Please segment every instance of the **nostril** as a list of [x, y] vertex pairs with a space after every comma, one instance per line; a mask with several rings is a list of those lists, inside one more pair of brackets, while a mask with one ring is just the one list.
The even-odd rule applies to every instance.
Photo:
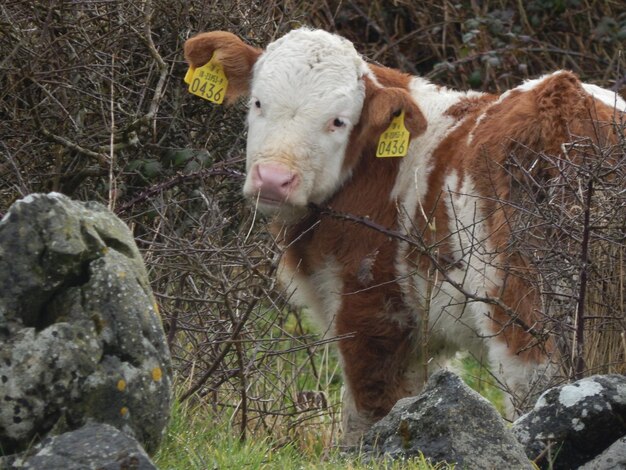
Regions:
[[286, 188], [287, 188], [292, 185], [295, 180], [296, 176], [297, 175], [293, 174], [291, 176], [282, 183], [281, 187]]

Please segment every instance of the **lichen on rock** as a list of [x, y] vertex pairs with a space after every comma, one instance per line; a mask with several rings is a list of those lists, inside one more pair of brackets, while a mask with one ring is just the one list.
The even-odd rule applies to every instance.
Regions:
[[524, 445], [527, 456], [532, 459], [536, 459], [540, 468], [563, 469], [576, 468], [597, 457], [619, 438], [623, 437], [626, 432], [626, 377], [616, 374], [590, 376], [575, 382], [552, 388], [543, 393], [533, 410], [516, 420], [512, 429], [519, 441]]
[[168, 418], [172, 392], [170, 356], [142, 258], [126, 225], [101, 204], [77, 202], [59, 194], [46, 195], [32, 195], [14, 203], [0, 223], [0, 401], [0, 447], [4, 453], [20, 452], [47, 433], [57, 434], [80, 427], [89, 420], [110, 424], [136, 438], [150, 453], [156, 449]]
[[431, 376], [422, 392], [417, 396], [400, 399], [387, 416], [375, 424], [364, 437], [361, 449], [368, 457], [390, 457], [396, 459], [412, 458], [421, 454], [433, 463], [444, 461], [457, 464], [458, 468], [494, 469], [498, 468], [532, 469], [532, 465], [525, 455], [523, 449], [513, 436], [496, 410], [488, 401], [472, 390], [457, 376], [442, 369]]

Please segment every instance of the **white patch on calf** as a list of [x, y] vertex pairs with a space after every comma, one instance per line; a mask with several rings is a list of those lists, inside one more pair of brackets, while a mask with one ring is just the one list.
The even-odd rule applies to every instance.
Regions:
[[[490, 363], [494, 374], [507, 389], [506, 414], [508, 418], [515, 418], [516, 414], [513, 403], [518, 401], [525, 404], [524, 408], [535, 401], [538, 394], [543, 391], [558, 369], [556, 365], [547, 360], [542, 363], [533, 363], [522, 360], [516, 355], [497, 337], [493, 337], [487, 340]], [[542, 394], [534, 405], [534, 409], [538, 409], [548, 404]]]
[[446, 115], [446, 111], [462, 99], [482, 95], [475, 92], [458, 92], [439, 87], [419, 77], [414, 77], [410, 84], [411, 95], [419, 105], [427, 123], [427, 128], [425, 133], [412, 140], [409, 149], [407, 156], [403, 158], [400, 167], [398, 177], [390, 196], [392, 200], [397, 200], [405, 207], [408, 214], [412, 215], [419, 202], [421, 204], [428, 190], [438, 190], [438, 188], [428, 188], [427, 183], [430, 170], [432, 154], [442, 141], [454, 128], [458, 124], [455, 119], [450, 116]]
[[449, 279], [460, 286], [464, 292], [449, 282], [443, 280], [431, 303], [431, 329], [439, 332], [449, 342], [456, 345], [461, 349], [467, 349], [479, 357], [483, 352], [484, 344], [483, 339], [491, 334], [490, 321], [491, 306], [481, 302], [466, 298], [465, 293], [479, 297], [483, 297], [498, 285], [499, 277], [493, 263], [493, 255], [488, 248], [488, 233], [484, 218], [481, 199], [477, 197], [472, 181], [466, 177], [458, 189], [459, 183], [456, 171], [451, 171], [445, 179], [442, 197], [448, 211], [450, 237], [448, 241], [453, 259], [461, 263], [461, 268], [454, 268], [447, 272]]
[[616, 109], [622, 112], [626, 112], [626, 101], [622, 99], [620, 95], [613, 91], [602, 88], [596, 85], [583, 83], [582, 85], [586, 92], [588, 93], [596, 99], [611, 107]]
[[[457, 123], [453, 118], [444, 114], [448, 109], [469, 94], [449, 90], [443, 87], [439, 87], [419, 77], [413, 77], [410, 86], [411, 94], [419, 105], [427, 123], [427, 128], [424, 134], [414, 138], [411, 142], [407, 156], [402, 159], [397, 178], [390, 196], [398, 205], [399, 227], [409, 234], [415, 222], [415, 216], [424, 219], [429, 216], [419, 209], [428, 193], [439, 188], [428, 188], [428, 180], [432, 167], [432, 155], [440, 143], [454, 128]], [[409, 304], [423, 307], [429, 300], [424, 298], [427, 282], [414, 274], [415, 268], [409, 259], [409, 244], [399, 243], [395, 266], [401, 289]], [[422, 219], [418, 225], [425, 223]]]
[[452, 258], [462, 262], [465, 273], [462, 283], [464, 290], [470, 294], [485, 297], [489, 292], [498, 288], [501, 282], [500, 276], [494, 264], [495, 254], [489, 239], [490, 233], [483, 207], [483, 196], [476, 191], [473, 181], [466, 175], [457, 191], [458, 184], [456, 172], [451, 172], [446, 178], [444, 185], [445, 189], [443, 197], [447, 209], [449, 220], [450, 244], [452, 248]]
[[410, 86], [411, 92], [416, 102], [426, 117], [429, 127], [432, 122], [436, 122], [442, 117], [446, 117], [446, 112], [451, 107], [458, 103], [461, 99], [484, 96], [484, 93], [473, 91], [458, 91], [449, 89], [445, 87], [436, 85], [421, 77], [413, 77]]
[[547, 79], [566, 72], [562, 70], [559, 70], [548, 74], [545, 74], [537, 78], [525, 80], [522, 84], [512, 89], [507, 91], [501, 95], [497, 102], [500, 103], [506, 99], [513, 91], [525, 92], [530, 91], [535, 88]]
[[278, 278], [292, 304], [307, 308], [311, 311], [313, 318], [326, 338], [335, 334], [335, 321], [341, 307], [343, 292], [343, 280], [341, 276], [342, 266], [332, 258], [325, 258], [321, 268], [309, 275], [304, 275], [289, 268], [281, 261], [278, 271]]

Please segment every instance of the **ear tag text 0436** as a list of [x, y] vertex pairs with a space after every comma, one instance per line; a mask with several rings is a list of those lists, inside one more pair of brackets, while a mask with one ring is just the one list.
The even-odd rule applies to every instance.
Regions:
[[387, 157], [402, 157], [407, 156], [410, 137], [410, 133], [406, 128], [404, 122], [405, 112], [403, 109], [399, 115], [393, 118], [388, 128], [382, 133], [377, 145], [376, 157], [382, 158]]
[[188, 92], [217, 104], [222, 104], [225, 96], [228, 84], [228, 80], [224, 72], [221, 64], [213, 56], [210, 61], [201, 67], [196, 68], [190, 67], [185, 77], [185, 82], [189, 84]]

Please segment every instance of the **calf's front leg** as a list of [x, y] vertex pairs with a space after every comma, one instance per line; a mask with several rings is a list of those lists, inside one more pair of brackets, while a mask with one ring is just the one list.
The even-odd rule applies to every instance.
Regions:
[[352, 336], [338, 342], [345, 382], [345, 390], [342, 403], [343, 444], [348, 445], [356, 445], [364, 433], [377, 421], [386, 415], [398, 400], [415, 392], [416, 385], [407, 379], [407, 371], [417, 358], [414, 336], [414, 328], [411, 321], [399, 321], [390, 317], [380, 305], [368, 304], [367, 300], [360, 302], [362, 308], [354, 309], [345, 304], [338, 316], [336, 324], [338, 334]]

